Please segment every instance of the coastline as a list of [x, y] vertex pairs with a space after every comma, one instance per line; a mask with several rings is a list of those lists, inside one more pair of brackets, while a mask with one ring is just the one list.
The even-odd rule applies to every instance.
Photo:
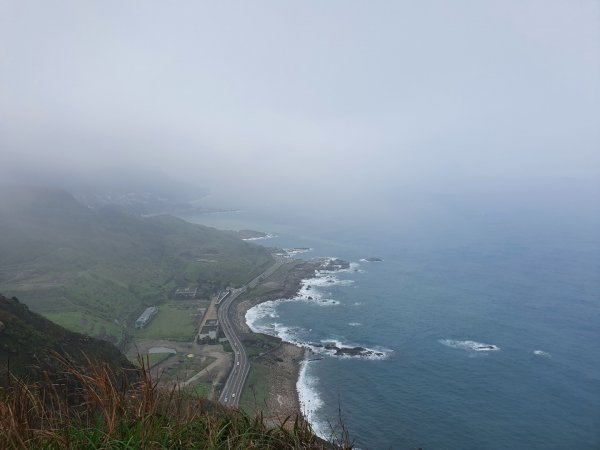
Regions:
[[[302, 347], [287, 342], [281, 341], [278, 346], [257, 357], [256, 361], [268, 367], [268, 392], [265, 399], [265, 418], [277, 424], [288, 417], [299, 417], [306, 419], [301, 407], [300, 398], [297, 386], [300, 376], [302, 365], [309, 351]], [[314, 277], [316, 271], [322, 268], [322, 263], [318, 261], [309, 261], [292, 259], [279, 270], [237, 301], [234, 306], [234, 320], [237, 328], [244, 334], [254, 336], [259, 334], [252, 331], [246, 322], [246, 314], [249, 309], [264, 302], [281, 299], [291, 299], [297, 296], [302, 288], [303, 280]], [[260, 288], [262, 293], [258, 295], [252, 295]]]

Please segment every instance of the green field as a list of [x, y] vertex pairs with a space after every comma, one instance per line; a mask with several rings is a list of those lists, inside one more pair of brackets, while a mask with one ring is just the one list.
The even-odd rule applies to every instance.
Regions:
[[177, 306], [176, 302], [171, 302], [158, 306], [159, 311], [147, 326], [140, 330], [135, 330], [134, 337], [145, 339], [169, 339], [183, 341], [192, 341], [197, 332], [197, 326], [195, 318], [191, 316], [196, 311], [193, 309], [189, 309]]
[[175, 355], [174, 353], [154, 353], [150, 354], [147, 354], [147, 358], [148, 366], [152, 367], [162, 362]]
[[268, 375], [270, 370], [267, 366], [253, 362], [251, 362], [250, 370], [240, 401], [240, 408], [249, 413], [254, 413], [265, 409], [266, 404], [266, 400], [270, 387], [268, 383], [269, 378]]

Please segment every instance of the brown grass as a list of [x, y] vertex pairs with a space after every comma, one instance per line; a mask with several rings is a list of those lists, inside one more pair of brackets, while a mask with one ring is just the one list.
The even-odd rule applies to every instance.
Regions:
[[200, 449], [304, 449], [353, 448], [346, 431], [333, 443], [324, 442], [313, 434], [308, 423], [302, 417], [288, 418], [275, 427], [267, 427], [261, 412], [253, 417], [235, 409], [230, 409], [201, 398], [193, 397], [175, 387], [168, 389], [158, 388], [158, 380], [153, 380], [146, 361], [139, 357], [139, 368], [117, 374], [105, 364], [94, 364], [88, 360], [88, 366], [84, 369], [75, 366], [59, 356], [55, 355], [65, 367], [64, 373], [60, 380], [45, 379], [39, 382], [29, 383], [10, 375], [7, 388], [0, 388], [0, 449], [19, 449], [43, 448], [48, 449], [110, 449], [114, 448], [131, 449], [193, 448]]

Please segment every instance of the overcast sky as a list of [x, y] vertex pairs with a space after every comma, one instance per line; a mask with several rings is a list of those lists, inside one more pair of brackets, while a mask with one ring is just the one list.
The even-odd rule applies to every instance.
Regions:
[[565, 181], [591, 185], [600, 179], [600, 2], [591, 0], [407, 1], [130, 1], [0, 0], [0, 155], [5, 173], [27, 164], [53, 171], [70, 170], [85, 174], [117, 166], [156, 168], [210, 188], [215, 196], [243, 199], [268, 197], [273, 204], [310, 198], [325, 189], [333, 199], [391, 195], [414, 186], [443, 186], [497, 184]]

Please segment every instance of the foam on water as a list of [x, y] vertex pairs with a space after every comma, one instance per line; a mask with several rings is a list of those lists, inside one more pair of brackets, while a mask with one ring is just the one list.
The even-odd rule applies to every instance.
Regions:
[[317, 420], [316, 413], [322, 407], [323, 402], [319, 395], [317, 388], [318, 379], [309, 374], [309, 368], [310, 362], [306, 360], [301, 362], [299, 375], [296, 387], [299, 399], [301, 411], [311, 425], [315, 434], [322, 438], [327, 439], [326, 424]]
[[533, 353], [534, 355], [549, 358], [551, 358], [551, 354], [547, 352], [540, 350], [534, 350]]
[[[332, 270], [321, 269], [316, 271], [317, 276], [322, 275], [338, 273], [348, 273], [365, 272], [359, 269], [361, 264], [355, 262], [350, 262], [348, 268], [343, 268]], [[322, 257], [318, 259], [323, 262], [324, 266], [340, 258], [334, 257]]]
[[277, 237], [276, 235], [268, 233], [264, 236], [259, 237], [247, 238], [242, 239], [242, 240], [247, 241], [253, 241], [271, 239]]
[[442, 339], [438, 342], [451, 348], [460, 349], [471, 352], [485, 352], [496, 351], [500, 350], [500, 347], [491, 344], [487, 344], [469, 340], [462, 340]]
[[[327, 355], [343, 359], [354, 358], [370, 360], [383, 360], [388, 358], [393, 351], [393, 350], [379, 346], [370, 348], [360, 344], [344, 342], [338, 339], [323, 339], [318, 343], [311, 342], [304, 346], [309, 348], [313, 353]], [[329, 343], [340, 349], [350, 349], [360, 347], [364, 349], [364, 354], [356, 355], [335, 355], [336, 350], [324, 347]]]
[[363, 325], [359, 322], [351, 322], [349, 323], [348, 324], [348, 325], [354, 327], [361, 326]]
[[[258, 323], [261, 318], [270, 317], [269, 307], [265, 310], [252, 311], [252, 314], [246, 314], [246, 319], [247, 323], [253, 332], [266, 334], [280, 338], [284, 341], [309, 350], [314, 354], [339, 358], [344, 359], [352, 358], [372, 360], [380, 360], [387, 359], [393, 350], [381, 347], [368, 347], [364, 345], [351, 343], [336, 339], [323, 339], [317, 342], [309, 340], [309, 335], [311, 331], [300, 327], [287, 326], [281, 323], [277, 322]], [[356, 347], [360, 347], [364, 349], [361, 354], [353, 355], [344, 354], [340, 355], [335, 354], [338, 349], [352, 349]], [[330, 348], [326, 348], [326, 344], [331, 344]]]
[[[290, 299], [282, 299], [266, 301], [251, 308], [247, 311], [245, 316], [246, 322], [253, 332], [271, 335], [279, 338], [286, 342], [311, 350], [313, 353], [341, 358], [356, 358], [378, 360], [387, 358], [392, 350], [384, 348], [370, 348], [360, 344], [355, 344], [333, 339], [322, 340], [318, 342], [311, 341], [309, 337], [310, 331], [297, 327], [288, 327], [281, 323], [269, 320], [278, 318], [277, 305], [286, 302], [306, 302], [320, 306], [335, 306], [341, 303], [336, 299], [326, 298], [319, 288], [335, 285], [342, 286], [349, 286], [353, 284], [354, 280], [345, 280], [337, 278], [334, 273], [348, 271], [348, 268], [337, 271], [317, 271], [316, 277], [302, 280], [301, 287], [297, 296]], [[351, 349], [357, 347], [364, 349], [360, 354], [352, 355], [345, 354], [336, 355], [337, 348], [326, 348], [325, 343], [334, 343], [338, 349]], [[349, 326], [361, 326], [360, 322], [351, 322]], [[335, 258], [324, 258], [325, 261]]]
[[313, 250], [312, 248], [292, 248], [290, 249], [284, 249], [285, 254], [289, 257], [292, 257], [301, 254], [309, 252]]
[[303, 280], [303, 283], [308, 283], [304, 288], [311, 286], [324, 287], [337, 285], [342, 286], [348, 286], [354, 284], [355, 282], [354, 280], [346, 279], [340, 279], [328, 273], [326, 274], [319, 274], [314, 278]]
[[253, 332], [257, 332], [254, 327], [254, 324], [259, 320], [268, 317], [277, 317], [276, 306], [277, 302], [276, 300], [272, 300], [260, 304], [252, 308], [247, 311], [245, 316], [246, 322]]

